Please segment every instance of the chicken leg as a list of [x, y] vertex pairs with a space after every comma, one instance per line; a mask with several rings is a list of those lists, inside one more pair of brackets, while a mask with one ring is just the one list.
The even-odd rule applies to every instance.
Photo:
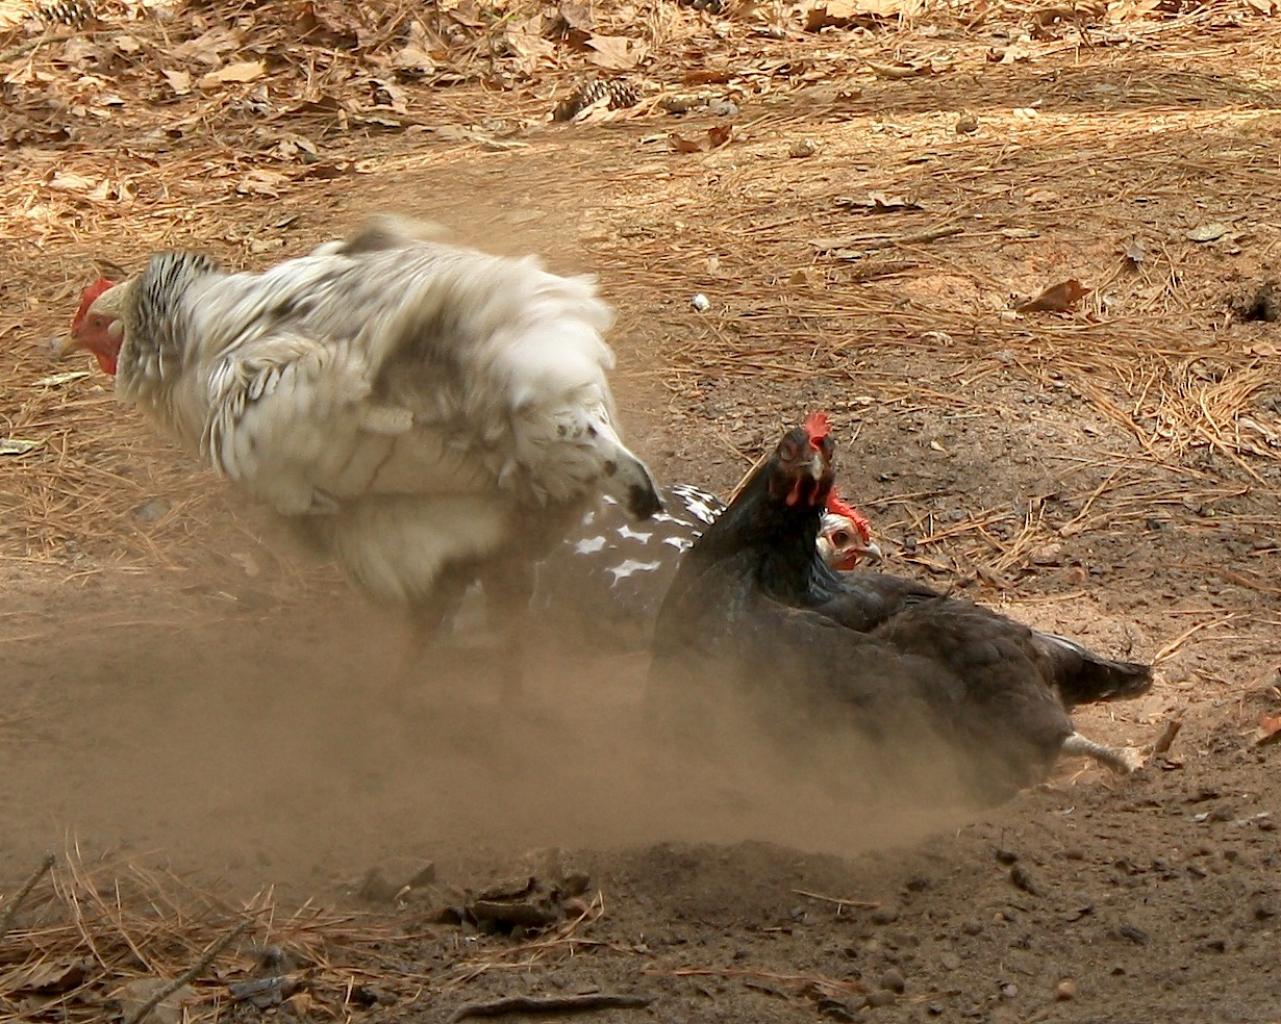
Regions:
[[1118, 774], [1129, 775], [1144, 765], [1143, 757], [1137, 749], [1126, 747], [1111, 747], [1091, 740], [1078, 732], [1074, 732], [1063, 741], [1061, 749], [1062, 754], [1090, 757]]
[[442, 574], [428, 597], [415, 603], [410, 609], [410, 633], [395, 682], [397, 697], [403, 699], [421, 673], [429, 651], [440, 646], [440, 640], [458, 612], [472, 579], [470, 573], [451, 571]]

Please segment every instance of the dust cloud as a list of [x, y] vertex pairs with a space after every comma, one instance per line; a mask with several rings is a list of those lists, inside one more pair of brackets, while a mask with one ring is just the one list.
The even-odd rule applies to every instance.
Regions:
[[427, 657], [414, 684], [398, 695], [394, 684], [404, 638], [399, 622], [351, 596], [253, 614], [182, 617], [161, 598], [99, 593], [82, 601], [116, 608], [116, 626], [74, 612], [58, 643], [31, 649], [8, 666], [6, 688], [29, 695], [30, 716], [21, 728], [4, 730], [1, 795], [17, 816], [6, 853], [28, 857], [76, 839], [85, 848], [167, 858], [177, 867], [254, 886], [271, 883], [320, 891], [391, 859], [444, 859], [499, 849], [512, 857], [535, 847], [606, 848], [666, 841], [771, 841], [810, 851], [844, 854], [912, 840], [955, 818], [954, 812], [905, 812], [901, 776], [890, 782], [841, 734], [812, 735], [792, 751], [761, 740], [750, 706], [725, 698], [678, 730], [685, 742], [657, 730], [645, 697], [646, 658], [641, 654], [609, 658], [565, 649], [560, 637], [542, 638], [521, 699], [502, 697], [505, 665], [491, 653]]

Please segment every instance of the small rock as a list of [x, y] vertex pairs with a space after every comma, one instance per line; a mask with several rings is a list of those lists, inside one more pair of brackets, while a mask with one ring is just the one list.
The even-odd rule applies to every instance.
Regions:
[[1084, 850], [1078, 847], [1072, 847], [1064, 850], [1063, 855], [1065, 859], [1073, 861], [1085, 861], [1085, 854]]
[[710, 300], [703, 293], [698, 293], [693, 296], [691, 300], [691, 305], [694, 310], [701, 313], [710, 310], [711, 306]]
[[558, 912], [540, 900], [531, 899], [519, 900], [494, 900], [476, 899], [468, 905], [469, 912], [478, 923], [490, 923], [500, 928], [508, 928], [521, 926], [527, 929], [544, 927], [558, 919]]
[[737, 104], [730, 100], [719, 100], [710, 104], [708, 108], [708, 112], [715, 116], [728, 118], [737, 116], [739, 112], [739, 108]]
[[1275, 907], [1268, 901], [1264, 900], [1257, 900], [1252, 908], [1252, 915], [1256, 921], [1264, 921], [1276, 916], [1277, 912]]
[[789, 148], [789, 156], [793, 158], [807, 158], [813, 156], [817, 151], [818, 147], [814, 140], [807, 138], [794, 141]]
[[953, 952], [945, 952], [940, 956], [939, 961], [942, 967], [947, 970], [957, 970], [961, 965], [962, 961], [960, 956]]
[[954, 126], [954, 131], [958, 134], [972, 134], [978, 131], [979, 125], [977, 118], [971, 113], [967, 112], [963, 112], [958, 118]]
[[367, 983], [354, 986], [350, 992], [350, 1001], [361, 1007], [368, 1008], [378, 1005], [389, 1005], [397, 1002], [398, 996], [385, 986]]
[[229, 994], [233, 1002], [242, 1002], [247, 1003], [261, 1010], [279, 1005], [299, 988], [297, 979], [288, 975], [281, 975], [231, 983], [228, 988]]
[[358, 898], [372, 902], [390, 902], [395, 899], [399, 888], [387, 879], [380, 868], [371, 868], [367, 873], [362, 881], [357, 893]]
[[847, 1024], [857, 1021], [858, 1017], [854, 1009], [848, 1004], [839, 1000], [823, 997], [817, 1001], [816, 1008], [823, 1017]]
[[1281, 289], [1276, 281], [1269, 281], [1233, 297], [1229, 304], [1229, 308], [1240, 320], [1259, 322], [1276, 322], [1281, 319]]
[[1012, 851], [1005, 849], [999, 848], [995, 850], [996, 860], [1000, 863], [1006, 865], [1013, 865], [1018, 859], [1018, 854]]
[[906, 889], [911, 892], [921, 892], [927, 890], [930, 885], [930, 880], [922, 876], [915, 876], [907, 881], [906, 885]]
[[883, 989], [872, 993], [867, 996], [867, 1004], [871, 1007], [883, 1007], [893, 1005], [897, 1000], [897, 996], [893, 991]]
[[1226, 952], [1227, 946], [1227, 940], [1220, 938], [1215, 938], [1207, 941], [1203, 944], [1203, 948], [1208, 951], [1218, 953], [1222, 953]]
[[583, 872], [571, 872], [565, 876], [560, 887], [564, 896], [571, 898], [583, 895], [590, 886], [590, 876]]
[[1011, 982], [1005, 982], [1000, 987], [1000, 993], [1002, 999], [1011, 1000], [1018, 996], [1019, 992], [1018, 986]]
[[148, 523], [157, 521], [170, 511], [171, 505], [163, 499], [155, 498], [146, 502], [134, 509], [133, 514], [139, 521]]
[[1036, 896], [1040, 895], [1040, 890], [1027, 870], [1020, 865], [1016, 865], [1010, 869], [1010, 880], [1015, 887], [1031, 895]]
[[1229, 227], [1220, 221], [1200, 225], [1188, 232], [1186, 237], [1193, 242], [1204, 244], [1218, 240], [1228, 233]]
[[282, 947], [273, 944], [253, 951], [257, 961], [257, 968], [261, 973], [271, 976], [287, 973], [290, 969], [285, 952]]
[[886, 925], [891, 924], [899, 920], [900, 916], [900, 911], [896, 906], [890, 905], [878, 908], [871, 913], [870, 919], [873, 924], [880, 925]]
[[880, 981], [881, 988], [887, 990], [900, 994], [904, 993], [906, 986], [905, 978], [901, 972], [895, 968], [890, 968], [882, 974]]
[[1235, 817], [1234, 811], [1231, 805], [1226, 803], [1222, 803], [1213, 808], [1208, 815], [1208, 821], [1220, 823], [1230, 821]]
[[1126, 922], [1117, 927], [1116, 933], [1119, 937], [1124, 938], [1137, 945], [1145, 945], [1150, 941], [1150, 937], [1147, 932], [1133, 924]]
[[961, 924], [961, 929], [964, 934], [970, 936], [977, 936], [983, 931], [983, 927], [981, 923], [973, 919], [967, 919]]
[[1077, 991], [1077, 986], [1075, 981], [1070, 978], [1065, 978], [1056, 985], [1055, 992], [1055, 997], [1056, 1001], [1069, 1001], [1075, 998]]

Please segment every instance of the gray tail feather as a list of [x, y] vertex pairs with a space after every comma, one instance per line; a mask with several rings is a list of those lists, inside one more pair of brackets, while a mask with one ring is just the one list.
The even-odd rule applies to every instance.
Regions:
[[1037, 637], [1055, 667], [1055, 678], [1061, 697], [1068, 706], [1138, 697], [1150, 690], [1153, 679], [1151, 665], [1107, 659], [1070, 640], [1053, 634], [1037, 633]]

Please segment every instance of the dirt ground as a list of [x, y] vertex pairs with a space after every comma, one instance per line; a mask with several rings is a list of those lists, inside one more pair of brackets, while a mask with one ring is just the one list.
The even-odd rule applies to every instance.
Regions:
[[[725, 105], [674, 116], [657, 107], [570, 124], [541, 124], [545, 94], [407, 88], [420, 131], [319, 130], [301, 114], [270, 129], [322, 138], [334, 174], [282, 174], [271, 196], [239, 188], [214, 158], [268, 130], [234, 105], [156, 145], [144, 129], [188, 114], [126, 96], [129, 124], [94, 123], [52, 139], [29, 109], [0, 115], [10, 245], [0, 250], [0, 437], [39, 443], [0, 461], [0, 807], [0, 879], [6, 900], [47, 850], [57, 855], [52, 885], [0, 945], [2, 1020], [112, 1019], [126, 977], [178, 973], [215, 936], [155, 955], [162, 900], [128, 926], [117, 880], [136, 865], [172, 873], [209, 908], [332, 907], [333, 934], [257, 924], [253, 943], [282, 945], [301, 995], [235, 1001], [228, 986], [255, 971], [251, 945], [195, 981], [192, 1019], [445, 1021], [462, 1005], [509, 995], [639, 994], [652, 1003], [591, 1013], [606, 1021], [1278, 1021], [1281, 982], [1274, 968], [1281, 924], [1281, 789], [1260, 723], [1281, 712], [1281, 335], [1231, 309], [1272, 279], [1281, 242], [1277, 22], [1250, 5], [1157, 8], [1081, 40], [1070, 26], [1025, 36], [1029, 8], [1002, 8], [1004, 18], [925, 17], [873, 28], [758, 37], [682, 9], [713, 75], [689, 55], [668, 88], [720, 90]], [[190, 243], [251, 267], [294, 253], [385, 207], [430, 217], [490, 249], [542, 253], [557, 270], [593, 270], [619, 309], [617, 389], [630, 439], [662, 476], [726, 492], [783, 426], [816, 406], [832, 412], [846, 489], [869, 514], [893, 571], [925, 578], [1118, 656], [1161, 663], [1150, 695], [1077, 716], [1092, 737], [1149, 748], [1178, 719], [1173, 746], [1129, 780], [1068, 760], [1051, 784], [992, 811], [915, 806], [890, 786], [859, 789], [841, 752], [815, 752], [808, 785], [752, 752], [717, 772], [639, 738], [645, 659], [543, 644], [528, 705], [505, 709], [487, 681], [425, 671], [419, 713], [397, 721], [374, 694], [395, 663], [401, 623], [363, 605], [332, 573], [287, 554], [262, 516], [116, 406], [97, 372], [66, 381], [44, 351], [99, 259], [134, 267], [151, 248]], [[39, 963], [88, 962], [86, 980], [32, 983], [30, 948], [66, 924], [66, 942]], [[535, 922], [458, 920], [489, 888], [510, 902], [550, 912]], [[1065, 312], [1015, 312], [1016, 303], [1072, 278], [1091, 291]], [[58, 174], [103, 181], [108, 199], [70, 195]], [[10, 98], [43, 87], [15, 58]], [[708, 148], [708, 130], [733, 124], [729, 142]], [[84, 921], [117, 922], [106, 938]]]

